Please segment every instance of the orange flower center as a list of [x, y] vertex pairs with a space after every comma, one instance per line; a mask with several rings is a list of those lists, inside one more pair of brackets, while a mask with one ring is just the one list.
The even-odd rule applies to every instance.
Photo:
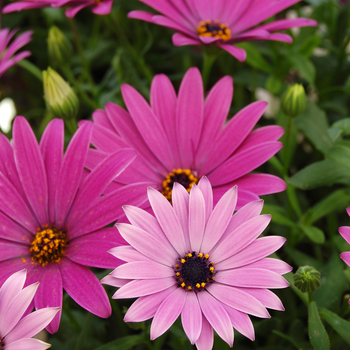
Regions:
[[46, 228], [42, 229], [38, 228], [36, 235], [34, 239], [31, 244], [30, 251], [32, 255], [32, 260], [35, 261], [44, 267], [46, 265], [51, 262], [59, 262], [64, 255], [67, 244], [67, 238], [65, 233], [59, 230], [54, 227], [50, 228]]
[[191, 170], [187, 169], [174, 169], [173, 172], [169, 173], [166, 178], [163, 182], [163, 188], [162, 193], [171, 203], [171, 198], [173, 186], [175, 182], [177, 182], [184, 186], [189, 193], [190, 191], [193, 186], [193, 185], [198, 183], [198, 178], [193, 174]]
[[218, 20], [213, 21], [211, 20], [207, 20], [205, 21], [201, 21], [198, 26], [197, 31], [198, 35], [203, 36], [210, 37], [219, 38], [223, 41], [228, 41], [231, 37], [231, 32], [227, 24], [223, 24]]

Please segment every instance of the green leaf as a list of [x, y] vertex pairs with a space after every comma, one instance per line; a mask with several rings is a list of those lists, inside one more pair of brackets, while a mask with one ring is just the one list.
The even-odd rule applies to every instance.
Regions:
[[102, 346], [95, 350], [127, 350], [132, 348], [135, 346], [144, 342], [144, 336], [136, 335], [132, 335], [134, 336], [129, 336], [123, 337], [109, 343]]
[[338, 145], [336, 145], [329, 150], [326, 155], [326, 158], [335, 162], [345, 167], [350, 170], [350, 148], [344, 146]]
[[288, 182], [301, 189], [306, 190], [316, 188], [323, 186], [330, 186], [340, 181], [345, 180], [350, 178], [350, 171], [345, 167], [337, 163], [330, 160], [325, 160], [318, 162], [314, 163], [306, 167], [290, 178], [289, 177]]
[[310, 341], [314, 349], [315, 350], [330, 350], [330, 343], [328, 335], [321, 321], [318, 311], [316, 303], [314, 301], [310, 301], [308, 308], [308, 330]]
[[293, 221], [289, 219], [288, 219], [286, 211], [282, 208], [274, 205], [265, 204], [262, 213], [265, 214], [271, 214], [272, 216], [272, 222], [285, 226], [291, 227], [293, 228], [297, 227], [297, 224]]
[[250, 43], [246, 42], [237, 45], [245, 50], [247, 54], [247, 57], [245, 62], [249, 64], [252, 67], [263, 71], [269, 73], [273, 73], [275, 69], [264, 59], [260, 53], [255, 47], [255, 46]]
[[295, 119], [295, 124], [304, 132], [307, 137], [313, 144], [317, 149], [324, 153], [325, 153], [334, 145], [328, 131], [328, 125], [327, 118], [325, 112], [314, 104], [309, 102], [305, 112]]
[[315, 243], [319, 244], [323, 244], [325, 241], [325, 236], [322, 230], [314, 226], [310, 226], [302, 225], [301, 223], [300, 227], [309, 239]]
[[347, 321], [343, 319], [336, 314], [326, 309], [320, 309], [319, 312], [320, 316], [342, 337], [344, 341], [350, 345], [350, 322]]
[[332, 129], [338, 129], [342, 130], [343, 135], [350, 135], [350, 118], [344, 118], [336, 122], [332, 125]]
[[314, 65], [313, 64], [308, 58], [303, 55], [297, 53], [293, 53], [293, 54], [287, 56], [287, 57], [290, 62], [299, 72], [311, 85], [314, 85], [315, 78], [316, 74], [316, 70]]
[[285, 334], [276, 330], [273, 330], [273, 334], [274, 333], [284, 339], [285, 339], [295, 346], [295, 348], [299, 350], [303, 350], [310, 349], [310, 345], [306, 343], [302, 343], [295, 339], [294, 337], [288, 336]]
[[310, 225], [325, 216], [332, 212], [343, 210], [349, 204], [350, 200], [350, 190], [337, 190], [322, 200], [318, 202], [315, 206], [311, 208], [306, 212], [301, 220], [303, 224]]

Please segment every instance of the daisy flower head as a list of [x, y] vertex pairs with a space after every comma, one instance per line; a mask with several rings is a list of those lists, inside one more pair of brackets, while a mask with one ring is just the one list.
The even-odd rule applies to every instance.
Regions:
[[[41, 282], [34, 299], [36, 310], [48, 306], [55, 307], [62, 307], [63, 289], [82, 307], [95, 315], [106, 318], [111, 314], [111, 307], [106, 293], [100, 282], [87, 266], [102, 268], [112, 268], [121, 263], [106, 252], [112, 247], [125, 243], [115, 227], [105, 229], [105, 226], [116, 221], [123, 213], [121, 206], [125, 204], [141, 205], [147, 199], [145, 193], [148, 184], [139, 183], [121, 188], [102, 197], [105, 187], [135, 158], [135, 152], [129, 149], [119, 150], [108, 157], [92, 172], [86, 176], [84, 172], [84, 164], [91, 137], [92, 125], [84, 125], [74, 135], [63, 156], [64, 137], [63, 120], [55, 119], [49, 123], [42, 137], [39, 145], [29, 124], [24, 117], [16, 117], [13, 128], [13, 146], [4, 135], [0, 135], [0, 287], [12, 273], [26, 268], [28, 272], [27, 283]], [[53, 334], [59, 327], [61, 310], [46, 329]]]
[[263, 101], [254, 102], [237, 113], [229, 122], [225, 123], [231, 104], [233, 93], [232, 77], [227, 76], [221, 79], [211, 90], [205, 100], [201, 75], [197, 68], [190, 68], [184, 76], [177, 96], [169, 79], [164, 75], [158, 75], [153, 79], [150, 96], [150, 106], [134, 88], [126, 84], [122, 85], [122, 94], [128, 111], [113, 103], [107, 103], [104, 110], [96, 110], [93, 115], [94, 125], [92, 137], [92, 143], [95, 148], [89, 150], [86, 167], [91, 170], [103, 159], [119, 148], [130, 147], [137, 151], [138, 155], [136, 159], [113, 184], [112, 188], [144, 179], [156, 183], [158, 188], [170, 201], [173, 184], [178, 182], [185, 186], [187, 192], [203, 176], [207, 176], [213, 188], [214, 204], [230, 188], [239, 185], [238, 207], [254, 200], [259, 200], [259, 196], [284, 191], [286, 187], [284, 181], [273, 175], [255, 173], [249, 174], [279, 151], [282, 146], [277, 140], [283, 135], [283, 129], [279, 126], [268, 126], [252, 130], [266, 109], [267, 103]]
[[221, 0], [139, 0], [159, 12], [159, 15], [137, 10], [129, 13], [127, 17], [139, 19], [157, 24], [177, 31], [173, 36], [173, 42], [174, 46], [193, 45], [205, 45], [214, 44], [225, 50], [240, 61], [244, 61], [247, 53], [242, 49], [232, 45], [239, 42], [257, 40], [272, 40], [291, 43], [292, 39], [289, 35], [274, 32], [294, 27], [317, 26], [317, 21], [303, 18], [278, 20], [262, 25], [258, 24], [302, 0], [237, 0], [233, 1]]
[[15, 34], [16, 34], [17, 30], [10, 31], [7, 27], [3, 29], [0, 29], [0, 77], [10, 68], [14, 65], [19, 61], [31, 55], [31, 51], [23, 51], [17, 54], [15, 54], [18, 50], [31, 41], [32, 31], [27, 31], [23, 33], [10, 43], [11, 40]]
[[10, 4], [6, 5], [3, 9], [3, 13], [8, 13], [12, 12], [38, 8], [51, 7], [68, 7], [65, 13], [68, 18], [72, 18], [81, 10], [86, 7], [92, 7], [92, 13], [99, 15], [108, 15], [111, 11], [113, 0], [28, 0], [24, 1], [16, 1]]
[[[339, 232], [340, 234], [345, 240], [349, 245], [350, 243], [350, 227], [348, 226], [343, 226], [339, 228]], [[350, 266], [350, 252], [344, 252], [340, 254], [341, 259], [349, 266]], [[349, 206], [346, 210], [348, 215], [350, 216], [350, 208]], [[350, 303], [350, 298], [349, 300], [349, 305]]]
[[53, 320], [60, 308], [44, 308], [29, 314], [27, 312], [31, 304], [38, 287], [38, 282], [23, 288], [25, 283], [27, 273], [26, 270], [21, 270], [10, 276], [4, 283], [0, 289], [0, 350], [26, 350], [30, 349], [43, 350], [48, 349], [51, 345], [37, 339], [31, 339]]
[[125, 322], [141, 322], [153, 317], [150, 332], [152, 340], [164, 334], [180, 315], [184, 330], [190, 341], [200, 350], [212, 349], [213, 343], [213, 330], [232, 347], [234, 338], [233, 328], [250, 339], [254, 340], [254, 329], [248, 314], [263, 318], [270, 317], [266, 308], [283, 310], [283, 306], [279, 298], [267, 288], [285, 288], [289, 284], [281, 275], [290, 271], [291, 267], [280, 260], [266, 257], [281, 247], [286, 239], [278, 236], [259, 237], [270, 222], [270, 215], [260, 215], [263, 205], [261, 200], [249, 203], [234, 214], [238, 192], [236, 186], [228, 190], [214, 207], [213, 204], [212, 189], [208, 179], [204, 177], [188, 193], [182, 185], [175, 183], [172, 195], [172, 204], [159, 192], [152, 188], [148, 188], [148, 196], [155, 216], [133, 206], [125, 206], [124, 211], [131, 224], [118, 223], [117, 228], [129, 245], [114, 248], [109, 252], [125, 262], [104, 278], [101, 282], [121, 288], [113, 295], [114, 299], [138, 298], [129, 309], [124, 318]]

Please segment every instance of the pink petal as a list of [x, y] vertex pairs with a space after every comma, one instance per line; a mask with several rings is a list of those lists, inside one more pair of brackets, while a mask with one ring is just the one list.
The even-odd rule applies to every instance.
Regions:
[[0, 238], [5, 239], [5, 240], [15, 242], [23, 244], [30, 244], [33, 238], [33, 236], [30, 231], [29, 231], [22, 226], [17, 223], [9, 218], [9, 217], [0, 212]]
[[136, 157], [136, 153], [130, 149], [123, 149], [115, 152], [106, 157], [87, 177], [80, 187], [78, 191], [66, 222], [69, 227], [73, 226], [74, 222], [79, 219], [86, 209], [86, 203], [92, 204], [99, 198], [106, 188], [108, 184], [122, 172]]
[[202, 252], [206, 253], [210, 252], [215, 245], [219, 240], [224, 232], [232, 217], [235, 207], [237, 200], [237, 187], [233, 187], [228, 191], [225, 194], [220, 200], [215, 207], [207, 223], [202, 243], [201, 250]]
[[124, 84], [122, 87], [122, 94], [126, 105], [138, 129], [142, 134], [144, 140], [155, 156], [159, 159], [160, 163], [164, 165], [165, 169], [171, 169], [173, 163], [172, 154], [169, 142], [159, 120], [155, 116], [153, 111], [141, 95], [131, 86]]
[[89, 123], [86, 123], [78, 129], [76, 133], [73, 136], [69, 144], [64, 157], [60, 171], [58, 182], [59, 185], [56, 190], [56, 227], [62, 228], [75, 197], [80, 183], [85, 161], [86, 156], [90, 141], [93, 125]]
[[27, 245], [21, 244], [16, 242], [12, 242], [7, 240], [0, 239], [0, 261], [3, 261], [12, 258], [29, 255], [30, 253]]
[[198, 299], [196, 293], [189, 292], [186, 299], [181, 315], [181, 319], [184, 330], [192, 345], [198, 340], [202, 329], [202, 314]]
[[196, 45], [200, 45], [200, 41], [198, 40], [181, 33], [174, 33], [172, 37], [172, 41], [174, 46], [179, 46]]
[[255, 340], [254, 328], [252, 322], [247, 314], [239, 311], [226, 305], [224, 305], [224, 307], [231, 321], [233, 328], [234, 328], [243, 335], [253, 341]]
[[233, 269], [228, 270], [220, 271], [216, 274], [215, 279], [218, 282], [232, 286], [238, 287], [255, 288], [285, 288], [289, 286], [289, 284], [283, 277], [276, 273], [268, 270], [253, 268], [245, 267]]
[[57, 119], [53, 119], [47, 126], [41, 138], [40, 145], [40, 149], [45, 167], [47, 180], [48, 190], [48, 204], [49, 222], [50, 224], [55, 222], [55, 202], [56, 190], [58, 183], [59, 174], [63, 156], [64, 136], [64, 125], [63, 120]]
[[114, 299], [134, 298], [148, 295], [160, 292], [175, 285], [176, 283], [175, 278], [169, 277], [171, 278], [165, 278], [149, 280], [135, 280], [130, 282], [124, 286], [119, 289], [113, 296]]
[[126, 322], [142, 322], [147, 320], [153, 317], [161, 304], [164, 300], [177, 289], [176, 285], [166, 289], [160, 292], [138, 298], [130, 307], [125, 315], [124, 320]]
[[147, 201], [146, 193], [146, 189], [149, 183], [136, 183], [134, 184], [128, 185], [107, 194], [101, 197], [91, 205], [90, 203], [81, 217], [69, 230], [69, 234], [70, 238], [75, 238], [84, 234], [92, 232], [112, 223], [123, 216], [122, 206], [127, 204], [140, 206]]
[[59, 265], [59, 266], [62, 277], [63, 287], [75, 302], [88, 311], [102, 318], [108, 318], [111, 314], [111, 307], [106, 293], [100, 282], [92, 272], [87, 267], [79, 265], [67, 259], [63, 259]]
[[258, 317], [265, 318], [269, 318], [270, 316], [265, 307], [258, 300], [242, 290], [242, 289], [224, 285], [219, 283], [213, 283], [208, 290], [216, 299], [225, 304], [229, 306], [242, 312], [250, 314]]
[[155, 15], [144, 11], [136, 10], [134, 11], [132, 11], [127, 14], [127, 17], [130, 18], [138, 19], [143, 20], [148, 22], [152, 22], [152, 19], [153, 17]]
[[251, 295], [261, 302], [265, 307], [276, 310], [280, 311], [284, 311], [284, 309], [283, 305], [281, 301], [274, 293], [267, 289], [251, 288], [244, 288], [243, 291]]
[[270, 258], [265, 258], [260, 260], [249, 265], [249, 267], [256, 268], [267, 269], [282, 275], [290, 272], [294, 269], [292, 267], [283, 261], [278, 259]]
[[159, 307], [153, 319], [150, 330], [150, 337], [152, 341], [166, 332], [175, 321], [181, 313], [183, 309], [186, 299], [187, 294], [181, 288], [177, 288], [174, 292], [164, 299], [162, 303]]
[[51, 345], [47, 343], [41, 341], [37, 339], [33, 339], [29, 338], [30, 339], [21, 339], [9, 344], [6, 344], [6, 350], [43, 350], [47, 349], [52, 346]]
[[151, 100], [151, 106], [155, 114], [159, 119], [166, 134], [174, 157], [174, 167], [181, 167], [177, 138], [176, 137], [176, 110], [177, 98], [175, 90], [171, 82], [168, 77], [163, 74], [155, 76], [152, 81], [150, 96]]
[[246, 57], [246, 52], [244, 49], [228, 44], [220, 44], [219, 47], [220, 47], [226, 51], [234, 57], [241, 62], [245, 61]]
[[109, 250], [108, 252], [117, 258], [126, 262], [132, 262], [139, 261], [152, 262], [154, 261], [150, 259], [145, 256], [132, 247], [130, 246], [118, 246], [120, 247], [115, 247]]
[[202, 193], [205, 201], [206, 217], [206, 223], [207, 223], [209, 219], [212, 212], [213, 206], [213, 191], [210, 183], [206, 176], [203, 176], [200, 180], [198, 184], [198, 186]]
[[203, 314], [202, 321], [202, 327], [200, 335], [196, 343], [196, 346], [198, 350], [212, 350], [214, 342], [214, 334], [213, 329], [209, 323], [204, 315]]
[[269, 236], [260, 238], [251, 243], [248, 247], [227, 259], [216, 264], [215, 267], [216, 269], [221, 270], [230, 269], [250, 264], [263, 258], [273, 253], [277, 250], [284, 244], [286, 240], [284, 237], [276, 236]]
[[260, 215], [262, 216], [255, 217], [246, 222], [241, 225], [230, 234], [216, 247], [214, 251], [210, 253], [211, 255], [210, 257], [212, 262], [218, 263], [232, 256], [243, 249], [252, 242], [262, 233], [269, 223], [271, 219], [271, 215]]
[[126, 224], [121, 223], [116, 225], [120, 233], [125, 240], [133, 247], [141, 253], [147, 257], [162, 264], [169, 266], [173, 266], [175, 262], [178, 255], [171, 245], [165, 239], [165, 237], [161, 240], [155, 238], [150, 234], [146, 231], [134, 226]]
[[126, 244], [115, 227], [101, 229], [93, 233], [84, 235], [76, 238], [70, 241], [65, 253], [68, 258], [78, 264], [87, 266], [91, 266], [101, 268], [113, 268], [121, 264], [123, 262], [108, 254], [108, 251], [112, 248], [117, 246]]
[[[200, 189], [195, 184], [191, 190], [190, 194], [189, 203], [189, 234], [191, 245], [191, 250], [194, 251], [199, 252], [203, 238], [205, 228], [206, 224], [206, 211], [204, 198]], [[191, 342], [194, 343], [195, 341]]]
[[59, 310], [59, 308], [45, 308], [34, 312], [28, 315], [24, 318], [20, 320], [10, 333], [6, 337], [6, 343], [10, 343], [14, 342], [18, 339], [23, 338], [30, 338], [37, 334], [49, 324], [55, 316]]
[[214, 145], [214, 142], [221, 130], [224, 124], [230, 109], [233, 93], [233, 82], [231, 76], [226, 76], [218, 81], [210, 91], [205, 101], [204, 110], [204, 118], [203, 127], [196, 155], [198, 165], [199, 169], [205, 161], [210, 159], [212, 161], [216, 162], [216, 156], [221, 158], [221, 154], [216, 154], [215, 158], [206, 157], [210, 148]]
[[341, 236], [345, 239], [348, 244], [350, 244], [350, 227], [346, 226], [343, 226], [339, 228], [339, 232]]
[[186, 73], [182, 81], [179, 89], [176, 113], [176, 126], [179, 149], [182, 161], [182, 168], [187, 169], [191, 169], [194, 165], [193, 163], [195, 151], [199, 142], [203, 124], [204, 102], [204, 95], [202, 79], [199, 70], [196, 68], [190, 68]]
[[13, 143], [14, 154], [17, 170], [27, 198], [32, 208], [42, 227], [48, 223], [48, 191], [46, 173], [43, 161], [37, 141], [33, 132], [29, 124], [24, 117], [17, 117], [14, 122]]
[[149, 187], [147, 192], [150, 203], [157, 219], [164, 233], [172, 245], [176, 250], [180, 256], [184, 255], [186, 251], [186, 247], [183, 233], [182, 228], [176, 215], [173, 208], [169, 202], [161, 193], [154, 189]]
[[340, 254], [340, 258], [349, 266], [350, 266], [350, 252], [344, 252]]
[[124, 264], [116, 268], [113, 272], [113, 276], [117, 278], [126, 279], [149, 279], [170, 277], [174, 276], [174, 269], [170, 267], [160, 264], [156, 262], [146, 262], [142, 261], [140, 262], [132, 262]]
[[186, 250], [190, 251], [191, 247], [189, 233], [189, 194], [185, 188], [179, 183], [174, 183], [172, 194], [172, 204], [176, 215], [179, 221], [183, 231], [185, 240]]
[[217, 333], [228, 345], [232, 347], [234, 335], [230, 320], [225, 310], [220, 301], [216, 299], [210, 294], [206, 292], [198, 293], [198, 298], [201, 309], [205, 317], [213, 328]]

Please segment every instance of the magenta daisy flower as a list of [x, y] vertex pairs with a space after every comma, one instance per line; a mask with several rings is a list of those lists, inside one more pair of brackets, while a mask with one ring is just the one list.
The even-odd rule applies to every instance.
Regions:
[[286, 187], [284, 181], [273, 175], [255, 173], [248, 174], [271, 158], [283, 146], [278, 140], [283, 133], [283, 128], [276, 126], [267, 126], [252, 131], [268, 104], [263, 101], [254, 102], [239, 112], [225, 125], [233, 94], [232, 78], [228, 76], [221, 79], [208, 94], [205, 101], [201, 76], [197, 68], [191, 68], [186, 74], [182, 82], [177, 96], [169, 79], [164, 75], [157, 75], [153, 80], [151, 90], [151, 105], [133, 88], [126, 84], [122, 86], [122, 93], [128, 112], [113, 103], [106, 103], [105, 110], [98, 110], [93, 113], [94, 127], [92, 137], [92, 143], [96, 149], [89, 150], [86, 166], [91, 170], [103, 159], [116, 150], [125, 147], [131, 147], [139, 153], [135, 160], [114, 183], [110, 189], [142, 179], [154, 182], [159, 190], [170, 200], [173, 183], [180, 182], [188, 191], [203, 176], [207, 176], [213, 186], [214, 203], [230, 188], [237, 184], [239, 188], [238, 207], [254, 200], [259, 200], [258, 196], [283, 191]]
[[48, 325], [55, 316], [59, 310], [58, 308], [43, 308], [26, 316], [26, 312], [30, 306], [38, 287], [38, 283], [32, 284], [23, 289], [26, 278], [26, 269], [12, 274], [4, 283], [0, 290], [0, 349], [5, 350], [27, 350], [31, 349], [42, 350], [48, 349], [51, 345], [36, 339], [30, 339]]
[[167, 1], [161, 0], [139, 0], [158, 11], [161, 15], [152, 14], [144, 11], [133, 11], [128, 14], [128, 18], [136, 18], [170, 28], [178, 32], [173, 35], [173, 42], [174, 46], [193, 45], [202, 45], [215, 44], [228, 52], [240, 61], [244, 61], [247, 53], [242, 49], [231, 45], [239, 42], [257, 40], [273, 40], [291, 43], [292, 39], [289, 35], [274, 32], [294, 27], [317, 26], [317, 21], [303, 18], [278, 20], [263, 25], [257, 26], [262, 22], [302, 0], [238, 0], [234, 1], [220, 0], [172, 0]]
[[213, 330], [232, 347], [234, 337], [233, 328], [250, 339], [254, 340], [254, 329], [248, 314], [264, 318], [270, 317], [266, 308], [284, 310], [280, 299], [268, 288], [285, 288], [289, 284], [281, 275], [290, 271], [291, 267], [282, 261], [266, 257], [281, 247], [286, 239], [278, 236], [271, 236], [258, 238], [270, 222], [270, 215], [260, 215], [263, 205], [262, 200], [251, 202], [232, 215], [235, 209], [238, 191], [236, 186], [227, 191], [213, 209], [212, 185], [204, 176], [197, 185], [193, 186], [189, 194], [183, 186], [175, 182], [172, 197], [172, 206], [161, 193], [152, 188], [148, 188], [148, 195], [155, 217], [143, 210], [132, 206], [125, 206], [124, 211], [131, 224], [119, 223], [117, 227], [122, 236], [131, 245], [113, 248], [110, 253], [126, 262], [101, 281], [121, 288], [113, 295], [114, 299], [138, 298], [129, 309], [124, 318], [125, 322], [141, 322], [153, 317], [150, 332], [152, 340], [164, 334], [180, 315], [184, 330], [192, 344], [196, 343], [198, 350], [211, 349], [213, 345]]
[[[0, 135], [0, 287], [13, 272], [26, 268], [28, 272], [27, 283], [40, 282], [40, 286], [34, 298], [34, 305], [38, 309], [49, 306], [61, 308], [63, 289], [81, 306], [92, 313], [105, 318], [111, 314], [111, 309], [107, 294], [97, 278], [87, 266], [102, 268], [111, 268], [121, 263], [107, 253], [110, 248], [125, 243], [115, 227], [103, 228], [118, 219], [123, 213], [121, 206], [125, 204], [141, 205], [146, 199], [146, 183], [139, 183], [124, 187], [101, 197], [105, 187], [135, 158], [135, 152], [129, 149], [117, 151], [109, 156], [89, 175], [83, 176], [84, 164], [90, 141], [93, 125], [85, 125], [75, 133], [63, 157], [64, 136], [62, 120], [55, 119], [47, 126], [39, 146], [27, 121], [22, 117], [17, 117], [14, 122], [13, 131], [13, 147], [4, 135]], [[56, 332], [59, 326], [60, 311], [47, 328], [51, 333]]]
[[26, 1], [17, 1], [10, 4], [4, 6], [3, 13], [7, 13], [31, 9], [49, 7], [69, 7], [65, 13], [67, 17], [71, 18], [75, 16], [80, 10], [86, 7], [92, 7], [92, 13], [99, 15], [108, 15], [111, 11], [113, 0], [28, 0]]
[[[339, 228], [339, 232], [341, 236], [345, 239], [348, 244], [350, 244], [350, 227], [348, 226], [343, 226]], [[350, 252], [344, 252], [340, 254], [341, 259], [349, 266], [350, 266]], [[346, 210], [348, 215], [350, 216], [350, 208], [349, 206]], [[349, 305], [350, 303], [350, 298], [349, 300]]]
[[11, 40], [17, 31], [18, 30], [14, 30], [10, 31], [7, 27], [3, 29], [0, 29], [0, 77], [10, 68], [14, 65], [19, 61], [31, 55], [31, 51], [24, 51], [20, 53], [15, 55], [18, 50], [29, 42], [31, 41], [31, 36], [33, 32], [31, 31], [27, 31], [18, 36], [10, 45]]

